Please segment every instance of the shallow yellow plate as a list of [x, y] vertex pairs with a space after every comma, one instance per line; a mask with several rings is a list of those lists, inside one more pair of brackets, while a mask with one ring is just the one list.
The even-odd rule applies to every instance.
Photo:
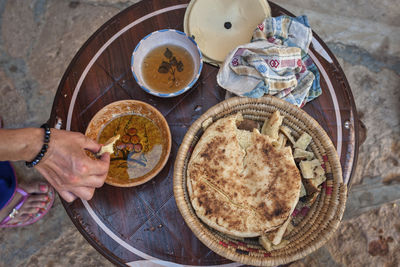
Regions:
[[250, 43], [252, 35], [258, 24], [262, 22], [265, 18], [272, 16], [268, 2], [264, 0], [204, 0], [192, 0], [187, 7], [184, 18], [184, 32], [188, 35], [195, 39], [203, 55], [204, 61], [214, 65], [219, 65], [223, 63], [227, 55], [236, 47], [243, 44]]
[[168, 160], [171, 148], [171, 136], [169, 127], [164, 117], [157, 109], [146, 103], [134, 100], [124, 100], [109, 104], [100, 110], [91, 120], [86, 131], [85, 135], [94, 140], [102, 144], [112, 137], [119, 134], [120, 137], [114, 146], [114, 152], [111, 156], [110, 168], [105, 182], [108, 184], [121, 187], [128, 187], [140, 185], [150, 180], [160, 172]]

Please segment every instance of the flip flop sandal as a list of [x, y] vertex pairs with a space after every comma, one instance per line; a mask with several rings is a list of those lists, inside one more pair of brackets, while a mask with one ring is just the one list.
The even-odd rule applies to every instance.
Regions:
[[4, 228], [21, 227], [29, 225], [34, 223], [40, 219], [45, 215], [46, 215], [52, 206], [54, 202], [55, 196], [54, 190], [49, 184], [49, 188], [47, 193], [48, 199], [44, 207], [39, 209], [39, 211], [26, 221], [12, 224], [7, 223], [18, 214], [20, 208], [21, 208], [28, 198], [30, 194], [25, 191], [21, 188], [17, 187], [15, 191], [19, 193], [23, 196], [19, 203], [15, 206], [10, 214], [4, 219], [0, 223], [0, 228]]

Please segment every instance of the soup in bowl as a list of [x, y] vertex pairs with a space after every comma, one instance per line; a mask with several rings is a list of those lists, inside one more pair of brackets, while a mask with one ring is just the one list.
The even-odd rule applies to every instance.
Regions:
[[201, 52], [195, 41], [184, 33], [173, 29], [167, 29], [154, 32], [148, 35], [141, 40], [133, 51], [131, 61], [131, 70], [136, 81], [142, 89], [151, 94], [161, 97], [173, 97], [181, 94], [189, 90], [199, 78], [203, 64]]

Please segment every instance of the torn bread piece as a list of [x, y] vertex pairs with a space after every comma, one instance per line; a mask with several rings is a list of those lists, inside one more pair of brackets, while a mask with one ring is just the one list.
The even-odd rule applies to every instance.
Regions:
[[294, 144], [294, 148], [299, 148], [305, 150], [311, 142], [312, 141], [312, 137], [308, 134], [305, 131], [297, 140]]
[[108, 152], [109, 153], [111, 154], [114, 153], [114, 145], [116, 141], [120, 138], [120, 136], [119, 134], [115, 136], [108, 139], [106, 143], [101, 147], [100, 151], [96, 153], [96, 156], [99, 157], [103, 154]]
[[[282, 239], [283, 235], [286, 232], [284, 231], [283, 230], [282, 236], [275, 234], [274, 238], [271, 234], [265, 234], [261, 235], [258, 239], [258, 241], [263, 248], [267, 251], [271, 251], [280, 249], [284, 247], [288, 244], [289, 244], [289, 241], [285, 239]], [[275, 237], [277, 242], [279, 239], [279, 243], [276, 243], [276, 246], [274, 243]], [[289, 217], [289, 222], [291, 218], [292, 217]], [[286, 231], [286, 227], [287, 227], [286, 225], [285, 229]], [[281, 229], [280, 227], [278, 231]], [[270, 240], [273, 239], [273, 241]]]
[[272, 142], [272, 144], [276, 147], [280, 148], [284, 148], [286, 146], [287, 138], [284, 134], [280, 133], [278, 135], [278, 139]]
[[314, 169], [314, 176], [315, 178], [319, 178], [323, 176], [325, 176], [325, 170], [321, 167], [323, 166], [319, 165]]
[[282, 124], [283, 120], [284, 117], [280, 115], [280, 113], [278, 110], [274, 112], [269, 119], [265, 121], [262, 127], [261, 133], [268, 136], [273, 139], [276, 140], [277, 140], [279, 136], [278, 135], [279, 129]]
[[316, 191], [314, 190], [320, 191], [319, 187], [322, 183], [326, 181], [326, 176], [324, 175], [326, 174], [322, 175], [312, 179], [307, 179], [308, 187], [312, 187], [313, 189], [310, 191]]
[[284, 234], [283, 237], [284, 240], [287, 239], [288, 235], [295, 229], [295, 227], [292, 222], [293, 222], [293, 217], [292, 219], [288, 225]]
[[306, 190], [307, 194], [308, 195], [315, 193], [313, 192], [318, 192], [320, 191], [319, 187], [326, 179], [325, 172], [321, 165], [319, 160], [317, 159], [313, 159], [315, 160], [307, 161], [301, 161], [300, 164], [301, 173], [303, 178], [302, 181], [302, 185], [303, 183]]
[[310, 179], [304, 179], [302, 180], [304, 184], [305, 190], [306, 188], [307, 195], [313, 194], [315, 192], [320, 192], [320, 185], [327, 180], [325, 175], [323, 175], [316, 178]]
[[294, 153], [293, 155], [295, 160], [308, 160], [308, 161], [312, 160], [315, 156], [313, 152], [310, 152], [299, 148], [295, 148]]
[[[279, 249], [287, 245], [289, 242], [288, 240], [284, 240], [283, 237], [287, 230], [290, 224], [291, 227], [291, 223], [292, 217], [293, 216], [289, 215], [285, 222], [278, 228], [267, 233], [262, 234], [259, 238], [259, 243], [268, 251]], [[291, 214], [292, 214], [294, 210], [296, 205], [291, 208], [290, 213]], [[299, 198], [298, 198], [296, 203], [297, 203], [300, 197], [300, 195], [299, 194]], [[303, 185], [301, 182], [301, 187], [303, 187]], [[290, 231], [293, 230], [292, 226]], [[301, 195], [301, 190], [300, 188], [300, 193]]]
[[317, 159], [313, 159], [315, 160], [307, 161], [301, 161], [299, 165], [301, 170], [302, 176], [305, 179], [311, 179], [315, 177], [314, 174], [314, 170], [316, 167], [321, 165], [320, 161]]
[[280, 133], [279, 135], [279, 139], [277, 140], [280, 140], [280, 147], [282, 148], [286, 146], [287, 142], [287, 138], [284, 134]]
[[293, 146], [296, 142], [291, 133], [291, 129], [289, 127], [285, 126], [281, 126], [279, 129], [287, 138]]
[[307, 194], [305, 195], [308, 196], [314, 194], [315, 192], [319, 192], [321, 191], [314, 179], [303, 179], [302, 181], [305, 188]]
[[311, 206], [316, 200], [319, 194], [319, 191], [317, 191], [311, 194], [307, 195], [303, 202], [307, 204], [309, 206]]
[[300, 196], [299, 195], [300, 198], [306, 196], [307, 194], [305, 187], [303, 183], [304, 182], [301, 183]]
[[273, 244], [266, 235], [261, 235], [259, 238], [259, 242], [264, 249], [268, 251], [271, 251], [280, 249], [284, 247], [289, 244], [289, 241], [284, 239], [282, 239], [280, 243], [276, 245]]
[[272, 240], [272, 244], [275, 246], [281, 243], [283, 236], [292, 218], [290, 215], [287, 220], [284, 223], [275, 233], [272, 239], [269, 240]]

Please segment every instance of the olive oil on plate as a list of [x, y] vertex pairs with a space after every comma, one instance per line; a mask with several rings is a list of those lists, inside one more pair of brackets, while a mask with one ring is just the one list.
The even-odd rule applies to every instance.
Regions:
[[190, 53], [183, 47], [168, 44], [157, 47], [152, 50], [143, 58], [142, 71], [144, 81], [151, 89], [160, 93], [174, 93], [186, 87], [191, 81], [194, 75], [194, 62]]
[[110, 162], [110, 166], [108, 175], [112, 177], [118, 177], [124, 179], [134, 179], [141, 178], [152, 170], [157, 165], [161, 158], [163, 146], [162, 147], [163, 142], [160, 129], [149, 119], [143, 116], [137, 115], [123, 115], [112, 120], [102, 129], [99, 138], [99, 143], [103, 143], [110, 138], [119, 134], [121, 137], [117, 141], [114, 148], [114, 152], [111, 156]]

